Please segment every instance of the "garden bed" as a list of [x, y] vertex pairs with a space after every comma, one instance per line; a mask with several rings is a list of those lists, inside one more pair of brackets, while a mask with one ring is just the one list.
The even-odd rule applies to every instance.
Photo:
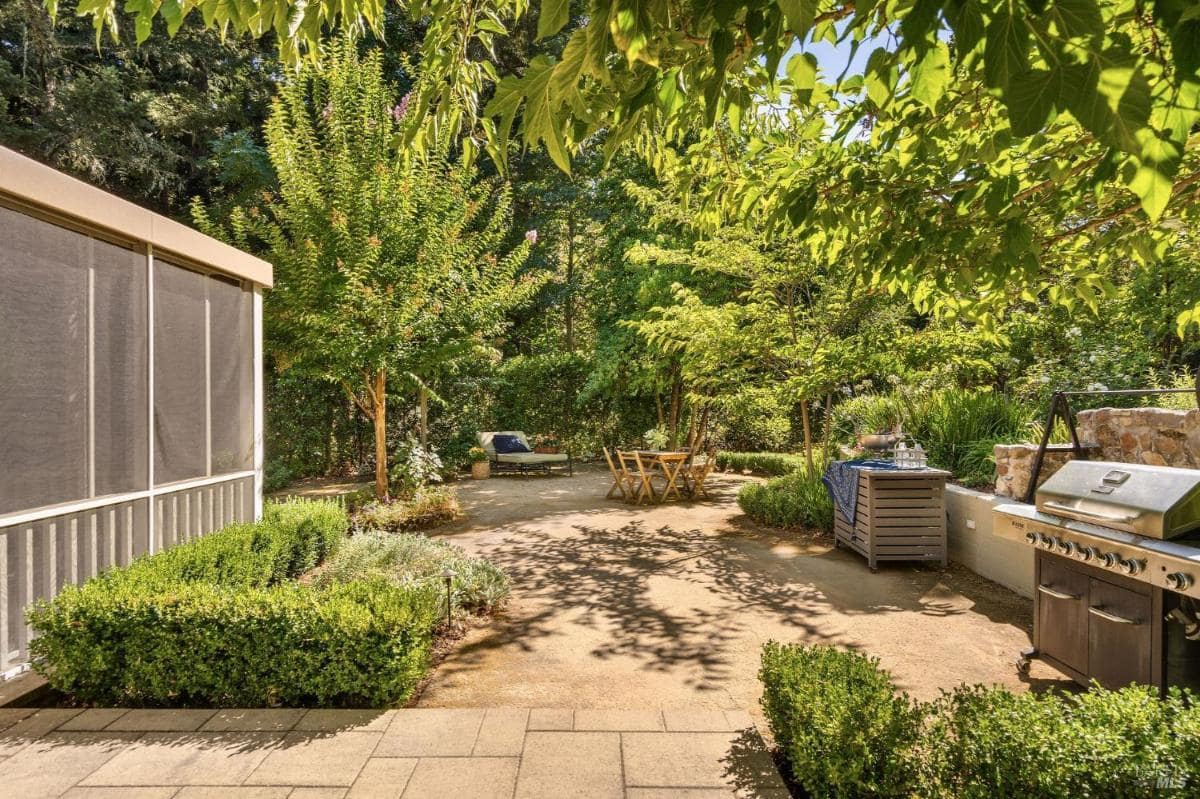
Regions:
[[507, 580], [500, 572], [467, 557], [454, 547], [418, 537], [372, 532], [346, 539], [349, 520], [342, 504], [295, 500], [267, 506], [262, 522], [232, 526], [101, 575], [29, 610], [29, 620], [37, 634], [32, 647], [35, 666], [69, 702], [123, 706], [307, 707], [396, 705], [408, 699], [426, 672], [438, 625], [447, 617], [441, 571], [448, 563], [458, 568], [451, 601], [457, 613], [489, 610], [507, 595]]

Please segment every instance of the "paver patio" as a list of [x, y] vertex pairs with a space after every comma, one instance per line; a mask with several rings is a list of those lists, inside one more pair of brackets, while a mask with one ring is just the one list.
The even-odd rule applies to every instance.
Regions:
[[616, 713], [511, 708], [503, 709], [408, 709], [384, 711], [293, 710], [145, 711], [0, 709], [0, 771], [4, 796], [134, 799], [231, 799], [399, 797], [429, 799], [545, 799], [565, 797], [784, 797], [788, 795], [749, 717], [741, 713], [641, 710]]

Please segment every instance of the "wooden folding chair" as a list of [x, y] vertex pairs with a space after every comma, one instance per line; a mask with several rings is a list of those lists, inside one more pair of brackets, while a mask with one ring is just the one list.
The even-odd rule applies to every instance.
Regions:
[[633, 501], [638, 505], [648, 502], [652, 503], [657, 501], [657, 494], [652, 484], [652, 475], [645, 467], [639, 453], [622, 451], [618, 450], [617, 455], [622, 467], [631, 478], [629, 482], [632, 487], [631, 496], [627, 501]]
[[609, 450], [604, 446], [603, 452], [614, 481], [612, 486], [606, 495], [606, 499], [610, 499], [614, 497], [614, 493], [619, 493], [622, 501], [628, 501], [626, 489], [626, 483], [630, 480], [630, 476], [619, 458], [615, 463]]
[[689, 463], [687, 477], [692, 497], [701, 496], [706, 499], [710, 498], [704, 485], [707, 478], [715, 466], [717, 453], [716, 448], [711, 448], [705, 452], [703, 459], [699, 463], [694, 457]]

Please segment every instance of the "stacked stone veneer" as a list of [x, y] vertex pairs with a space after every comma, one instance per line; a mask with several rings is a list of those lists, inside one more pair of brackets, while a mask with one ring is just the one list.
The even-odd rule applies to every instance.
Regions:
[[[1106, 461], [1192, 468], [1200, 468], [1200, 410], [1194, 409], [1189, 411], [1149, 408], [1103, 409], [1079, 411], [1076, 420], [1081, 444], [1089, 450], [1089, 457]], [[996, 445], [994, 453], [996, 464], [996, 494], [1020, 499], [1024, 497], [1031, 475], [1036, 446], [1026, 444]], [[1052, 450], [1047, 452], [1039, 478], [1039, 485], [1072, 457], [1070, 451]]]

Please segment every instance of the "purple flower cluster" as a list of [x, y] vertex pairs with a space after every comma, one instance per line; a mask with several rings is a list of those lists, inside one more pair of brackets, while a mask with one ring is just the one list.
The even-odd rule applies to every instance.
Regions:
[[532, 245], [537, 243], [538, 237], [538, 233], [536, 229], [531, 229], [525, 232], [525, 237], [526, 241]]
[[411, 91], [403, 96], [398, 104], [393, 108], [391, 113], [393, 118], [397, 123], [401, 122], [406, 115], [412, 99], [412, 93]]

